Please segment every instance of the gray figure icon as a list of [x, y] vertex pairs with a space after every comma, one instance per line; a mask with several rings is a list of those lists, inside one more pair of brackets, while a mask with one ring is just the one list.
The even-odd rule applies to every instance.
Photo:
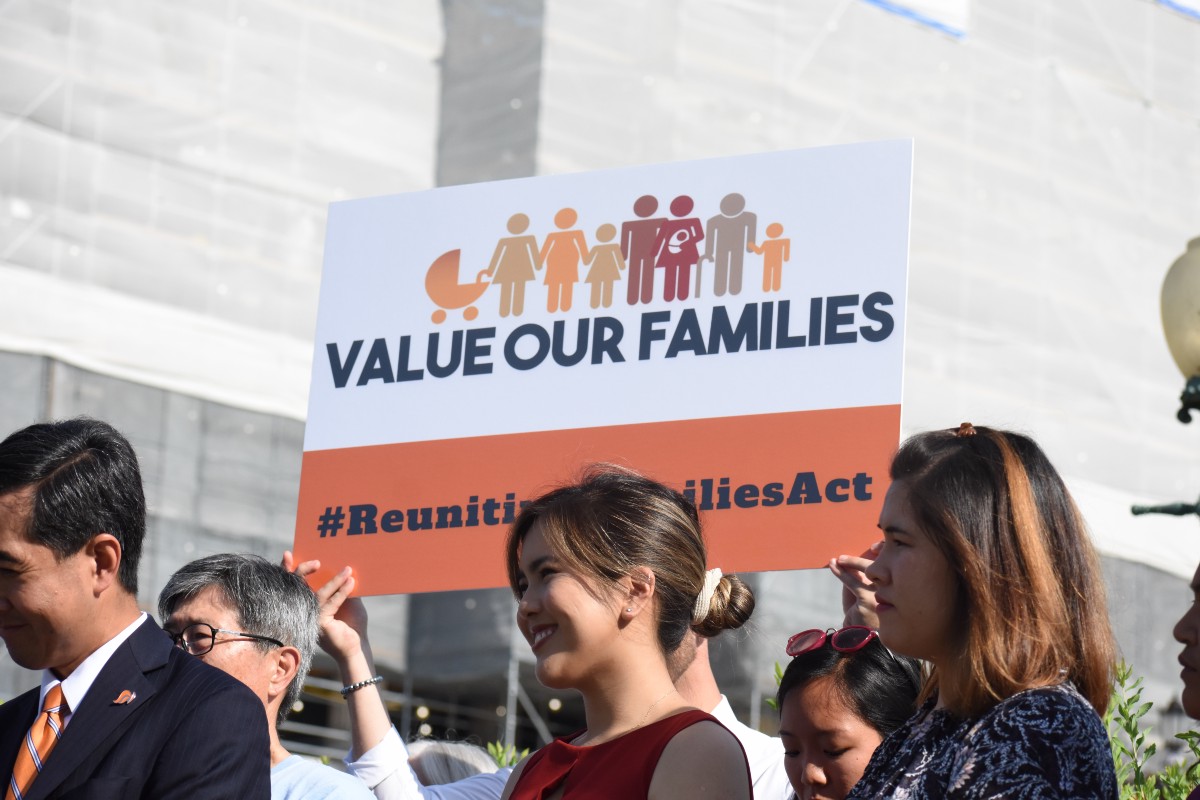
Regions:
[[[756, 236], [756, 214], [745, 211], [745, 199], [740, 193], [729, 193], [720, 202], [720, 213], [707, 220], [706, 250], [700, 261], [701, 265], [705, 260], [715, 265], [714, 292], [719, 298], [727, 293], [735, 295], [741, 292], [745, 253], [750, 252]], [[696, 296], [700, 296], [701, 268], [698, 264], [697, 273]]]

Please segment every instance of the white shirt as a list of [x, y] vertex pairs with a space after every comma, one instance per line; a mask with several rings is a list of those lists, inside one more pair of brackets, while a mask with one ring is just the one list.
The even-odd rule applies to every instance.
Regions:
[[408, 763], [408, 752], [394, 725], [382, 741], [355, 761], [351, 761], [348, 755], [345, 761], [350, 773], [362, 780], [374, 793], [377, 800], [471, 800], [498, 800], [513, 769], [504, 768], [492, 773], [483, 773], [449, 784], [424, 787]]
[[38, 709], [42, 708], [46, 695], [55, 684], [61, 683], [63, 695], [68, 707], [67, 713], [63, 715], [62, 726], [64, 730], [74, 713], [78, 708], [97, 677], [113, 654], [134, 632], [147, 619], [147, 614], [142, 611], [133, 623], [91, 653], [66, 679], [61, 681], [48, 669], [42, 671], [42, 681]]
[[[450, 784], [426, 787], [422, 785], [408, 764], [408, 753], [396, 729], [392, 727], [382, 741], [356, 761], [346, 760], [348, 770], [369, 785], [378, 800], [498, 800], [512, 771], [507, 767], [496, 772], [478, 775]], [[721, 701], [710, 713], [737, 737], [745, 751], [750, 770], [755, 797], [767, 800], [784, 800], [790, 796], [791, 789], [783, 764], [783, 746], [781, 740], [752, 729], [737, 720], [726, 697], [721, 694]]]
[[271, 768], [271, 788], [272, 800], [374, 800], [372, 794], [361, 781], [324, 764], [295, 755], [291, 755]]

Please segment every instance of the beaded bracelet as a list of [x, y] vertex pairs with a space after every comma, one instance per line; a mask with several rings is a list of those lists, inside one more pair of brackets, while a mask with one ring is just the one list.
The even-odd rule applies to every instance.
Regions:
[[345, 698], [350, 694], [368, 686], [381, 682], [383, 679], [383, 675], [376, 675], [375, 677], [345, 686], [340, 689], [341, 695]]

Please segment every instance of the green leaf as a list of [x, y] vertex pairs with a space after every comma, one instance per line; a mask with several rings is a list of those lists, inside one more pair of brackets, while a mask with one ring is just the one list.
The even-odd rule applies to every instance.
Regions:
[[500, 741], [487, 742], [487, 750], [489, 754], [497, 764], [501, 768], [514, 766], [529, 754], [529, 749], [525, 748], [519, 754], [512, 745], [506, 748]]
[[1142, 719], [1153, 709], [1153, 703], [1141, 701], [1143, 678], [1134, 676], [1131, 667], [1123, 662], [1115, 666], [1112, 698], [1103, 720], [1110, 735], [1110, 748], [1122, 800], [1183, 800], [1200, 781], [1200, 732], [1188, 731], [1175, 735], [1188, 745], [1189, 755], [1183, 762], [1167, 765], [1158, 773], [1147, 773], [1148, 762], [1157, 754], [1157, 742], [1147, 741], [1152, 727], [1142, 724]]

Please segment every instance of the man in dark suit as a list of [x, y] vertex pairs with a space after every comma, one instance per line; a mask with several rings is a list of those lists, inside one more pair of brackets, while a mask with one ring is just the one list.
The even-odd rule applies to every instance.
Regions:
[[[136, 457], [128, 442], [112, 427], [96, 420], [78, 419], [27, 427], [0, 442], [0, 633], [14, 662], [26, 668], [42, 670], [42, 686], [0, 706], [0, 774], [7, 797], [21, 800], [135, 798], [270, 798], [268, 739], [261, 703], [243, 684], [173, 646], [170, 638], [136, 605], [137, 569], [145, 528], [145, 501]], [[29, 732], [47, 728], [42, 698], [60, 696], [65, 702], [55, 722], [61, 731], [48, 755], [32, 756]]]

